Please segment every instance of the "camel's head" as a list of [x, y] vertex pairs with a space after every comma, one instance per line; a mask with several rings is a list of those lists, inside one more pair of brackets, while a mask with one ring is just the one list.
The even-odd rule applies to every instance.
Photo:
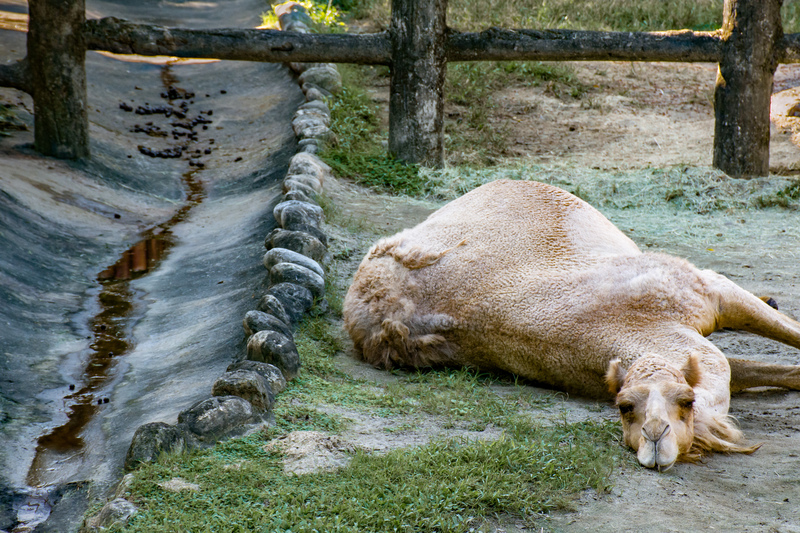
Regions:
[[640, 357], [627, 371], [618, 360], [611, 362], [606, 377], [610, 389], [616, 396], [616, 403], [620, 411], [625, 442], [636, 451], [639, 462], [645, 467], [666, 470], [672, 467], [675, 462], [690, 455], [694, 439], [694, 412], [693, 407], [695, 396], [693, 388], [700, 378], [699, 364], [696, 357], [690, 357], [685, 367], [680, 369], [661, 357], [654, 355]]

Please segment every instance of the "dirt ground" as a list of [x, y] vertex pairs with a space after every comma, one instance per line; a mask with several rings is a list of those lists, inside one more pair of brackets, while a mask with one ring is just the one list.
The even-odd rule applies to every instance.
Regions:
[[[609, 494], [583, 493], [572, 511], [537, 517], [534, 529], [502, 516], [486, 525], [492, 531], [591, 531], [596, 532], [717, 530], [747, 532], [800, 532], [800, 393], [773, 389], [740, 393], [732, 398], [731, 414], [737, 418], [748, 442], [764, 444], [754, 455], [716, 455], [697, 465], [682, 464], [663, 474], [626, 463], [615, 473], [613, 490]], [[488, 123], [512, 129], [511, 156], [566, 168], [586, 167], [615, 170], [682, 165], [710, 166], [713, 140], [713, 86], [716, 69], [710, 65], [591, 63], [575, 65], [579, 78], [594, 88], [583, 100], [560, 99], [548, 94], [547, 87], [508, 88], [495, 95], [498, 106]], [[702, 215], [695, 213], [665, 217], [663, 212], [604, 209], [605, 214], [644, 249], [664, 252], [687, 258], [698, 266], [719, 271], [758, 295], [771, 294], [787, 314], [800, 319], [800, 214], [795, 210], [731, 210]], [[360, 215], [350, 223], [366, 222], [385, 235], [420, 222], [436, 205], [371, 195], [351, 185], [334, 181], [327, 190], [336, 203]], [[800, 119], [786, 115], [800, 99], [800, 68], [782, 66], [776, 76], [771, 147], [771, 167], [776, 174], [793, 175], [800, 169]], [[435, 422], [419, 421], [415, 430], [386, 432], [386, 420], [344, 413], [356, 422], [342, 437], [365, 448], [378, 450], [420, 443], [442, 432]], [[786, 364], [800, 364], [800, 351], [750, 335], [734, 332], [715, 333], [712, 339], [728, 356]], [[570, 420], [589, 418], [613, 419], [618, 416], [612, 406], [570, 397], [552, 408], [552, 413], [567, 411]], [[342, 356], [341, 367], [359, 377], [381, 381], [392, 378]], [[332, 241], [354, 251], [349, 268], [353, 270], [365, 250], [364, 242], [341, 242], [341, 236]], [[383, 100], [382, 90], [375, 90], [375, 101]]]

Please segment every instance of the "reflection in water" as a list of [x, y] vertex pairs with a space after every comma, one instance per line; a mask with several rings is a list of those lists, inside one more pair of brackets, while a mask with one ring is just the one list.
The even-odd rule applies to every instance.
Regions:
[[93, 342], [89, 345], [90, 353], [83, 374], [82, 384], [74, 388], [64, 399], [69, 408], [67, 422], [38, 439], [35, 457], [28, 475], [28, 485], [36, 487], [54, 482], [54, 471], [81, 454], [85, 443], [80, 434], [92, 418], [102, 406], [111, 400], [102, 394], [109, 381], [115, 358], [128, 352], [133, 344], [128, 340], [134, 303], [134, 294], [130, 287], [130, 281], [137, 279], [156, 267], [175, 243], [171, 228], [186, 219], [189, 211], [206, 197], [203, 186], [194, 176], [196, 171], [189, 171], [182, 178], [187, 191], [187, 201], [171, 219], [147, 232], [144, 239], [123, 253], [118, 261], [98, 274], [97, 279], [101, 286], [99, 297], [100, 311], [90, 322]]

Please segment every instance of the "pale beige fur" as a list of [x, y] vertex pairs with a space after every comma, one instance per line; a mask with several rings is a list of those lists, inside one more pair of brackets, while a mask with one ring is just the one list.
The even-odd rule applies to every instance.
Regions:
[[345, 324], [359, 356], [380, 368], [460, 365], [505, 371], [579, 395], [601, 398], [615, 392], [622, 414], [625, 441], [636, 450], [642, 465], [667, 469], [677, 460], [691, 461], [708, 451], [751, 452], [756, 448], [740, 445], [741, 434], [727, 417], [731, 389], [768, 385], [800, 389], [800, 370], [794, 366], [769, 365], [728, 359], [704, 337], [723, 327], [747, 330], [800, 348], [800, 325], [722, 276], [669, 255], [644, 253], [597, 210], [561, 189], [541, 183], [501, 180], [483, 186], [441, 208], [418, 226], [377, 242], [362, 261], [344, 303]]

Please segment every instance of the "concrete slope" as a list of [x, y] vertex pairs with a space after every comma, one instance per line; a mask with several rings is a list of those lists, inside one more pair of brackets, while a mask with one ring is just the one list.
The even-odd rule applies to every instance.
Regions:
[[[289, 120], [303, 97], [287, 68], [280, 65], [234, 62], [169, 63], [89, 53], [87, 66], [93, 158], [89, 163], [69, 163], [40, 157], [31, 150], [32, 101], [17, 90], [0, 89], [0, 98], [29, 129], [0, 137], [0, 531], [14, 523], [19, 493], [28, 485], [47, 487], [54, 504], [66, 483], [90, 481], [80, 491], [99, 494], [121, 474], [122, 460], [135, 428], [156, 419], [173, 423], [179, 411], [209, 394], [211, 385], [243, 345], [241, 318], [253, 306], [264, 279], [262, 238], [273, 226], [271, 211], [279, 196], [279, 185], [295, 147]], [[220, 9], [211, 4], [143, 2], [89, 2], [88, 13], [199, 27], [254, 27], [266, 5], [252, 0], [237, 0]], [[75, 434], [77, 441], [36, 453], [38, 439], [65, 423], [78, 391], [95, 406]], [[24, 34], [0, 30], [0, 56], [6, 62], [24, 53]], [[124, 353], [97, 354], [99, 330], [107, 327], [126, 337]], [[126, 303], [124, 313], [105, 315], [107, 284], [115, 284]], [[157, 113], [139, 116], [135, 109], [168, 105], [181, 112], [185, 118]], [[146, 156], [178, 147], [183, 147], [183, 156], [172, 159]], [[102, 286], [98, 275], [116, 273]], [[147, 249], [146, 265], [135, 251]], [[103, 366], [100, 378], [88, 366]]]

